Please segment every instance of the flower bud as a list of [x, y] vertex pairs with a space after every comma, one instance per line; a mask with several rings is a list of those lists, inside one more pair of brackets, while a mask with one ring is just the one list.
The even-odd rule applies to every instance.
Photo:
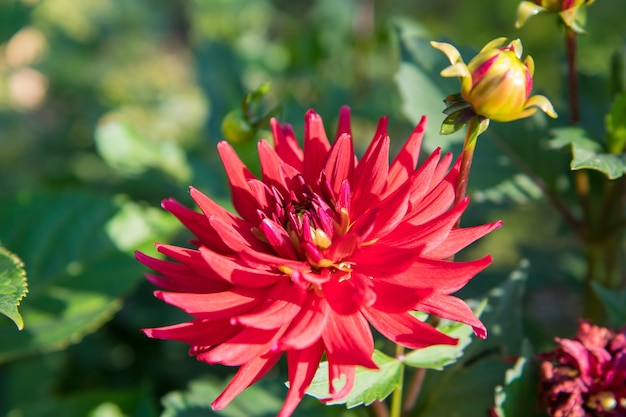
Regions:
[[524, 25], [527, 19], [541, 12], [551, 12], [558, 13], [564, 24], [569, 28], [580, 33], [584, 33], [585, 13], [585, 7], [593, 3], [596, 0], [536, 0], [532, 1], [522, 1], [518, 7], [516, 26], [518, 28]]
[[553, 118], [557, 117], [552, 105], [546, 97], [539, 95], [530, 97], [534, 67], [533, 59], [529, 56], [523, 61], [521, 60], [522, 50], [522, 42], [518, 39], [503, 47], [506, 38], [498, 38], [488, 44], [466, 65], [462, 60], [458, 51], [451, 45], [443, 43], [432, 42], [433, 46], [446, 54], [452, 65], [441, 72], [441, 76], [448, 77], [458, 76], [461, 81], [461, 95], [464, 100], [471, 105], [475, 114], [492, 120], [503, 122], [515, 120], [531, 116], [539, 108]]

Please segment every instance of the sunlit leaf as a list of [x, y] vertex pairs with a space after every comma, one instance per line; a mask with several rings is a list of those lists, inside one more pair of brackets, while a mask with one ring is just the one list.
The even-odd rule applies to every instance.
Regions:
[[0, 246], [0, 313], [10, 318], [17, 326], [21, 330], [24, 326], [24, 321], [18, 310], [18, 307], [22, 299], [27, 293], [27, 285], [26, 276], [22, 263], [18, 257], [4, 248]]
[[[396, 388], [400, 385], [402, 378], [402, 369], [404, 365], [398, 359], [390, 357], [375, 349], [372, 359], [379, 366], [379, 370], [368, 369], [359, 367], [356, 372], [354, 387], [348, 396], [340, 400], [327, 403], [330, 404], [344, 404], [349, 408], [355, 407], [363, 404], [368, 405], [377, 400], [383, 400]], [[329, 398], [328, 379], [328, 362], [324, 361], [319, 366], [311, 385], [307, 391], [307, 394], [319, 399]], [[339, 384], [344, 383], [339, 380]]]
[[572, 160], [570, 166], [572, 170], [586, 169], [590, 169], [598, 171], [604, 174], [610, 179], [618, 178], [626, 173], [626, 154], [617, 155], [604, 152], [601, 145], [589, 137], [584, 129], [576, 127], [554, 129], [555, 137], [550, 143], [553, 148], [559, 148], [570, 145], [572, 153]]

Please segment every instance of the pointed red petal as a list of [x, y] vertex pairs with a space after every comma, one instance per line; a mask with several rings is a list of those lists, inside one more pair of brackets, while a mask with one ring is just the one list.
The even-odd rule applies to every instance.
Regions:
[[354, 193], [351, 205], [351, 209], [350, 218], [356, 218], [380, 201], [381, 194], [386, 184], [388, 172], [389, 142], [389, 136], [382, 134], [373, 140], [363, 157], [358, 163], [355, 169], [354, 176], [355, 181], [352, 185], [352, 189]]
[[442, 333], [427, 324], [422, 322], [408, 313], [384, 313], [371, 308], [361, 311], [373, 327], [386, 337], [394, 342], [411, 349], [418, 349], [439, 344], [452, 345], [456, 345], [458, 340]]
[[216, 345], [230, 338], [242, 329], [240, 326], [232, 326], [229, 320], [204, 320], [198, 319], [189, 322], [157, 328], [142, 329], [148, 337], [165, 340], [173, 340], [183, 342], [195, 346], [209, 346]]
[[489, 255], [477, 260], [464, 262], [457, 262], [419, 258], [414, 259], [414, 263], [401, 273], [390, 274], [386, 275], [380, 274], [376, 279], [389, 280], [397, 284], [413, 288], [434, 289], [436, 293], [447, 294], [454, 293], [463, 287], [467, 282], [491, 263], [492, 258]]
[[373, 282], [376, 295], [376, 302], [373, 304], [373, 308], [385, 312], [399, 313], [413, 310], [416, 304], [429, 296], [433, 293], [433, 289], [412, 288], [396, 284], [392, 282], [375, 279]]
[[376, 294], [373, 289], [373, 285], [372, 280], [362, 274], [353, 271], [349, 272], [336, 271], [333, 276], [329, 281], [322, 285], [322, 289], [325, 298], [330, 306], [335, 312], [344, 315], [355, 314], [360, 308], [372, 305], [376, 299]]
[[486, 338], [487, 334], [486, 328], [483, 324], [474, 314], [467, 304], [462, 300], [453, 296], [438, 294], [432, 295], [415, 306], [416, 310], [431, 314], [437, 315], [438, 317], [464, 323], [472, 326], [476, 335], [481, 338]]
[[[350, 365], [343, 365], [332, 363], [329, 357], [329, 384], [330, 398], [320, 400], [323, 402], [329, 402], [345, 398], [351, 391], [354, 386], [356, 369], [356, 366]], [[338, 392], [334, 385], [334, 381], [340, 380], [342, 376], [345, 376], [345, 383]]]
[[340, 194], [343, 181], [347, 179], [351, 183], [352, 179], [355, 158], [352, 140], [351, 136], [344, 134], [336, 140], [327, 156], [323, 169], [330, 183], [331, 187], [336, 197]]
[[177, 307], [191, 315], [197, 318], [214, 319], [226, 319], [238, 314], [242, 314], [248, 311], [253, 307], [261, 302], [265, 295], [266, 290], [262, 290], [249, 288], [235, 288], [235, 289], [218, 293], [206, 294], [180, 293], [157, 291], [154, 293], [156, 297], [169, 304]]
[[280, 257], [291, 259], [297, 259], [297, 256], [294, 250], [290, 237], [285, 229], [274, 221], [266, 218], [260, 223], [259, 228], [263, 232], [269, 243]]
[[334, 314], [329, 319], [327, 323], [326, 328], [322, 335], [323, 340], [326, 347], [328, 360], [334, 364], [341, 365], [358, 365], [373, 369], [377, 369], [377, 365], [371, 359], [374, 349], [373, 338], [367, 322], [360, 313], [349, 315], [342, 315]]
[[280, 167], [285, 163], [264, 139], [257, 144], [257, 145], [262, 174], [263, 183], [276, 188], [285, 195], [288, 195], [288, 187], [285, 181], [284, 172], [281, 172]]
[[397, 228], [392, 232], [381, 240], [381, 242], [395, 247], [414, 248], [419, 248], [422, 253], [437, 247], [443, 243], [448, 237], [455, 224], [469, 204], [469, 197], [467, 197], [448, 211], [424, 224], [418, 225], [407, 224]]
[[272, 118], [270, 121], [270, 125], [273, 133], [274, 141], [274, 148], [281, 159], [293, 167], [299, 172], [302, 172], [303, 152], [296, 139], [292, 128], [290, 125], [286, 124], [282, 126], [280, 124], [276, 119]]
[[233, 320], [238, 323], [246, 327], [252, 327], [262, 329], [276, 329], [291, 321], [297, 315], [300, 310], [300, 303], [302, 296], [301, 289], [289, 281], [285, 281], [275, 285], [263, 294], [263, 303], [256, 308], [246, 314], [237, 316], [233, 313]]
[[289, 380], [289, 390], [283, 406], [276, 417], [289, 417], [293, 412], [305, 394], [316, 372], [324, 350], [323, 344], [319, 342], [305, 349], [287, 351], [288, 370]]
[[255, 178], [254, 176], [239, 158], [232, 147], [227, 142], [223, 141], [217, 145], [217, 149], [222, 161], [227, 175], [231, 190], [233, 204], [238, 213], [245, 219], [254, 223], [258, 220], [257, 209], [261, 208], [256, 197], [247, 182]]
[[341, 106], [339, 113], [339, 117], [336, 135], [334, 139], [337, 139], [344, 134], [352, 136], [350, 118], [350, 108], [347, 106]]
[[283, 329], [273, 329], [269, 330], [252, 328], [243, 328], [241, 331], [229, 339], [221, 343], [212, 349], [197, 356], [197, 359], [212, 364], [220, 364], [228, 366], [240, 366], [260, 356], [267, 354], [275, 340], [281, 335]]
[[279, 340], [274, 348], [276, 350], [302, 349], [310, 346], [314, 343], [319, 340], [326, 325], [330, 312], [328, 307], [324, 299], [319, 297], [313, 293], [307, 297], [306, 301], [302, 305], [300, 313], [293, 319], [291, 324], [287, 331]]
[[221, 255], [204, 247], [200, 247], [199, 252], [204, 259], [208, 267], [212, 271], [222, 279], [234, 285], [245, 287], [263, 287], [275, 284], [281, 280], [286, 279], [284, 274], [271, 271], [266, 268], [264, 269], [249, 266], [243, 261]]
[[326, 135], [322, 120], [320, 116], [312, 110], [308, 110], [305, 116], [304, 135], [304, 145], [303, 176], [309, 184], [317, 184], [322, 168], [330, 147], [328, 139]]
[[387, 180], [386, 190], [392, 191], [408, 180], [415, 170], [418, 160], [422, 141], [425, 131], [427, 123], [427, 117], [423, 115], [420, 121], [392, 163], [389, 169], [389, 174]]
[[282, 353], [267, 353], [263, 355], [255, 358], [243, 365], [235, 375], [222, 393], [215, 399], [211, 405], [214, 410], [220, 410], [224, 408], [239, 394], [248, 387], [257, 381], [269, 371], [278, 361]]
[[421, 256], [433, 259], [445, 259], [457, 253], [471, 243], [477, 240], [492, 231], [502, 226], [502, 220], [487, 224], [473, 227], [453, 229], [444, 241], [438, 246], [426, 250], [422, 252]]

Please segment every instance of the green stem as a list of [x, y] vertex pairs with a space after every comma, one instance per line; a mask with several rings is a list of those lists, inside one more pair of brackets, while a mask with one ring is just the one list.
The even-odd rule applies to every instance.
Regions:
[[[401, 417], [402, 409], [403, 386], [404, 370], [404, 366], [402, 366], [400, 372], [400, 384], [394, 391], [392, 396], [391, 405], [390, 417]], [[404, 349], [399, 343], [396, 347], [396, 358], [401, 359], [404, 354]]]
[[468, 122], [465, 140], [463, 146], [462, 157], [459, 175], [457, 180], [455, 196], [455, 205], [465, 198], [466, 194], [470, 171], [477, 139], [481, 131], [481, 125], [487, 121], [479, 116], [473, 118]]

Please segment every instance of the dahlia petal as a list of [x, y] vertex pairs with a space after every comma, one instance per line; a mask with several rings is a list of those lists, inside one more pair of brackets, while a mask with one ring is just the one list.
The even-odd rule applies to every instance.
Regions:
[[357, 230], [363, 229], [359, 223], [366, 222], [373, 225], [366, 234], [361, 235], [364, 241], [372, 240], [385, 235], [396, 228], [400, 222], [404, 219], [406, 213], [409, 207], [410, 184], [407, 183], [380, 202], [376, 210], [372, 210], [357, 219], [353, 227]]
[[150, 328], [142, 330], [148, 337], [165, 340], [174, 340], [197, 346], [209, 346], [216, 345], [231, 338], [241, 330], [241, 326], [232, 326], [229, 320], [211, 320], [197, 319], [192, 321], [174, 325], [157, 328]]
[[208, 351], [198, 355], [196, 359], [212, 364], [220, 364], [228, 366], [241, 366], [259, 356], [267, 354], [275, 340], [278, 339], [284, 330], [282, 329], [270, 329], [244, 328], [237, 334]]
[[423, 115], [418, 124], [390, 166], [385, 189], [386, 193], [392, 192], [401, 185], [408, 180], [415, 170], [418, 160], [421, 146], [427, 123], [427, 117]]
[[350, 106], [342, 106], [339, 111], [339, 116], [337, 130], [336, 134], [335, 139], [337, 139], [344, 134], [352, 136], [350, 118]]
[[251, 308], [260, 303], [267, 290], [262, 290], [250, 288], [235, 288], [229, 291], [207, 294], [185, 293], [180, 293], [157, 291], [154, 292], [155, 296], [161, 300], [169, 304], [177, 307], [196, 318], [217, 320], [218, 319], [226, 319], [238, 314], [248, 312]]
[[263, 301], [254, 311], [250, 311], [246, 314], [234, 317], [234, 321], [246, 327], [252, 327], [260, 329], [276, 329], [291, 321], [297, 315], [301, 308], [300, 303], [302, 300], [301, 288], [295, 287], [290, 281], [286, 281], [277, 284], [267, 291], [261, 298]]
[[307, 271], [311, 269], [311, 265], [307, 262], [299, 261], [291, 259], [287, 259], [261, 252], [254, 251], [247, 249], [243, 249], [240, 253], [241, 258], [253, 266], [259, 265], [260, 266], [269, 266], [274, 268], [287, 267], [294, 270]]
[[261, 168], [263, 182], [269, 186], [276, 187], [282, 193], [288, 196], [288, 187], [285, 181], [284, 173], [280, 169], [284, 162], [265, 140], [263, 140], [258, 142], [257, 146]]
[[367, 149], [363, 157], [358, 163], [355, 169], [354, 176], [354, 184], [352, 184], [353, 194], [350, 218], [356, 218], [380, 201], [381, 194], [386, 184], [388, 171], [389, 145], [389, 136], [383, 134], [374, 140]]
[[216, 203], [210, 198], [206, 195], [191, 185], [189, 188], [190, 195], [195, 202], [202, 211], [207, 218], [211, 216], [217, 216], [224, 219], [229, 219], [234, 222], [239, 220], [234, 215], [224, 208]]
[[258, 221], [257, 209], [261, 209], [257, 198], [251, 190], [248, 181], [254, 179], [254, 176], [239, 158], [232, 147], [227, 142], [223, 141], [217, 144], [217, 148], [227, 175], [231, 190], [232, 199], [233, 205], [239, 214], [245, 219], [252, 222]]
[[204, 275], [211, 276], [208, 269], [205, 261], [198, 250], [180, 247], [164, 244], [157, 243], [155, 244], [157, 251], [187, 266], [196, 272]]
[[349, 260], [354, 263], [354, 269], [366, 275], [378, 278], [381, 277], [394, 276], [405, 271], [414, 263], [414, 258], [419, 254], [413, 249], [396, 248], [378, 243], [373, 243], [375, 244], [362, 246], [361, 250]]
[[332, 319], [328, 321], [322, 336], [326, 350], [329, 363], [337, 365], [357, 365], [372, 369], [378, 368], [371, 358], [374, 350], [373, 338], [367, 322], [360, 313], [349, 315], [334, 315]]
[[150, 274], [146, 274], [146, 278], [153, 284], [166, 290], [178, 292], [188, 292], [205, 293], [223, 291], [231, 288], [230, 284], [223, 281], [218, 277], [213, 276], [210, 271], [203, 270], [201, 273], [193, 270], [184, 264], [153, 258], [136, 250], [135, 256], [138, 261], [164, 276], [162, 277]]
[[322, 120], [320, 116], [312, 110], [308, 110], [305, 116], [304, 135], [304, 156], [302, 171], [304, 177], [309, 184], [317, 184], [318, 179], [330, 147], [328, 139], [326, 135]]
[[569, 339], [564, 339], [556, 338], [556, 341], [560, 344], [563, 351], [570, 355], [576, 362], [578, 368], [580, 372], [580, 377], [584, 379], [590, 379], [590, 368], [589, 357], [587, 349], [578, 341]]
[[204, 259], [208, 268], [225, 281], [238, 286], [255, 288], [272, 285], [285, 278], [284, 274], [258, 268], [252, 268], [242, 262], [219, 254], [204, 247], [200, 247], [199, 252]]
[[439, 216], [423, 224], [417, 226], [409, 224], [398, 227], [388, 235], [381, 239], [381, 243], [389, 244], [389, 246], [400, 247], [420, 248], [421, 253], [437, 247], [446, 240], [454, 225], [467, 207], [469, 203], [469, 198], [468, 196], [451, 209]]
[[351, 182], [354, 168], [355, 157], [353, 148], [352, 137], [346, 134], [342, 134], [336, 141], [331, 148], [324, 165], [323, 171], [329, 180], [331, 188], [336, 196], [340, 194], [342, 184], [346, 179]]
[[274, 147], [280, 158], [299, 172], [302, 172], [303, 156], [303, 152], [296, 139], [292, 128], [290, 125], [286, 124], [282, 126], [274, 117], [270, 121], [270, 126], [273, 134], [274, 142]]
[[343, 315], [350, 315], [356, 313], [360, 308], [372, 305], [376, 300], [376, 294], [373, 289], [374, 287], [371, 279], [357, 272], [346, 272], [338, 271], [334, 273], [332, 278], [322, 286], [324, 296], [331, 308], [337, 313]]
[[384, 313], [370, 308], [361, 310], [363, 314], [373, 327], [386, 337], [394, 342], [411, 349], [418, 349], [434, 345], [442, 344], [447, 345], [456, 345], [458, 340], [442, 333], [425, 323], [419, 320], [408, 313]]
[[[238, 225], [227, 221], [220, 217], [212, 216], [209, 219], [209, 223], [213, 231], [213, 236], [229, 248], [229, 250], [237, 253], [244, 249], [250, 248], [251, 250], [264, 251], [269, 250], [271, 246], [268, 245], [257, 238], [252, 232], [250, 228], [246, 228], [246, 223]], [[214, 246], [206, 245], [211, 248], [214, 249]]]
[[[330, 398], [320, 400], [323, 402], [329, 402], [345, 398], [351, 391], [354, 386], [356, 367], [352, 365], [339, 365], [332, 363], [329, 358], [329, 386]], [[344, 384], [338, 392], [334, 386], [334, 382], [340, 380], [342, 376], [346, 377]]]
[[283, 353], [274, 353], [270, 352], [255, 358], [243, 365], [233, 377], [228, 385], [220, 395], [215, 399], [211, 405], [213, 410], [220, 410], [224, 408], [238, 395], [244, 390], [253, 384], [266, 374], [278, 361]]
[[462, 300], [453, 296], [441, 294], [434, 294], [415, 306], [415, 310], [421, 311], [429, 314], [433, 314], [443, 319], [447, 319], [467, 324], [472, 327], [476, 336], [484, 339], [487, 335], [487, 330], [483, 324], [474, 314], [467, 304]]
[[360, 243], [357, 234], [350, 231], [339, 238], [333, 241], [330, 247], [323, 251], [324, 257], [333, 261], [338, 262], [344, 259], [348, 259], [358, 248]]
[[298, 315], [292, 321], [287, 331], [278, 341], [273, 350], [302, 349], [307, 348], [319, 340], [326, 325], [329, 315], [329, 310], [326, 302], [315, 294], [311, 294], [304, 302]]
[[390, 280], [394, 283], [412, 288], [434, 289], [438, 294], [448, 294], [456, 292], [460, 289], [474, 276], [488, 266], [492, 259], [489, 255], [477, 260], [464, 262], [455, 262], [443, 260], [436, 260], [424, 258], [416, 258], [410, 266], [401, 273], [383, 275], [382, 273], [376, 278], [379, 280]]
[[441, 149], [437, 148], [433, 152], [417, 169], [414, 174], [410, 176], [408, 180], [411, 184], [411, 191], [410, 198], [411, 206], [418, 205], [424, 196], [429, 192], [435, 172], [442, 163], [440, 163], [441, 153]]
[[495, 222], [478, 226], [463, 228], [452, 229], [446, 239], [439, 246], [424, 250], [420, 256], [433, 259], [445, 259], [457, 253], [471, 243], [479, 239], [492, 231], [501, 227], [503, 221], [497, 221]]
[[264, 233], [269, 243], [274, 249], [279, 256], [291, 259], [296, 259], [297, 257], [289, 236], [285, 229], [274, 221], [269, 219], [263, 219], [259, 226], [260, 230]]
[[456, 181], [451, 180], [456, 177], [458, 173], [448, 174], [445, 179], [440, 182], [428, 193], [418, 202], [412, 199], [415, 197], [411, 195], [411, 205], [412, 209], [410, 213], [406, 216], [405, 220], [412, 224], [419, 225], [425, 223], [434, 218], [446, 212], [454, 203], [455, 195]]
[[228, 251], [229, 249], [212, 233], [212, 229], [209, 224], [206, 217], [201, 213], [197, 212], [186, 207], [172, 199], [167, 199], [162, 201], [161, 206], [172, 214], [189, 230], [204, 244], [215, 248], [218, 250]]
[[396, 284], [392, 282], [380, 280], [373, 280], [374, 290], [376, 294], [376, 301], [372, 306], [377, 310], [384, 312], [398, 313], [413, 310], [416, 304], [433, 293], [433, 289], [412, 288]]
[[289, 417], [293, 412], [305, 394], [313, 379], [324, 351], [323, 343], [319, 342], [304, 349], [287, 351], [289, 390], [286, 399], [277, 416], [278, 417]]

